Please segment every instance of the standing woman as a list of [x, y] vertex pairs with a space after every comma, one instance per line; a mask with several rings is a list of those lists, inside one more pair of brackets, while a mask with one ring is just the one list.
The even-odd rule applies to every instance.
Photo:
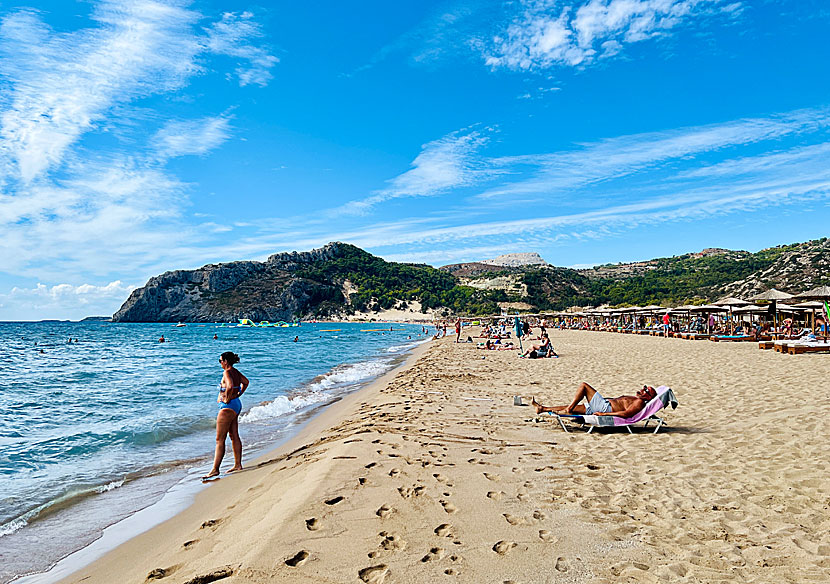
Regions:
[[249, 386], [249, 380], [233, 366], [240, 361], [239, 355], [228, 351], [221, 354], [220, 359], [220, 364], [224, 371], [217, 400], [219, 407], [216, 425], [216, 442], [214, 463], [211, 471], [202, 478], [206, 479], [219, 475], [219, 469], [225, 453], [225, 438], [230, 434], [235, 464], [228, 472], [234, 472], [242, 469], [242, 445], [238, 430], [238, 417], [241, 411], [242, 405], [239, 398]]

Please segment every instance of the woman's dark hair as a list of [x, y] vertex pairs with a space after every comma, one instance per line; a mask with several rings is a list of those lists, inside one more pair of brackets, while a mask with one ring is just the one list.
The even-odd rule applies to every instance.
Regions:
[[220, 358], [229, 364], [233, 365], [240, 362], [240, 359], [238, 355], [230, 351], [226, 351], [221, 354]]

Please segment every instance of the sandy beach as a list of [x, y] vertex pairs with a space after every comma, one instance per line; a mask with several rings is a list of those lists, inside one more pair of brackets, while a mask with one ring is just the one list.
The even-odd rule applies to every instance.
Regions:
[[[407, 365], [327, 409], [284, 448], [249, 464], [246, 471], [213, 483], [190, 508], [67, 578], [64, 582], [122, 583], [291, 582], [514, 582], [830, 582], [830, 487], [826, 446], [830, 423], [823, 406], [830, 401], [830, 359], [825, 355], [792, 356], [758, 350], [756, 343], [720, 343], [581, 331], [551, 331], [559, 359], [520, 360], [514, 351], [482, 351], [446, 338], [421, 347]], [[534, 396], [545, 404], [566, 404], [582, 379], [610, 397], [632, 393], [644, 384], [672, 386], [681, 406], [665, 415], [669, 426], [657, 434], [597, 431], [564, 433], [552, 419], [538, 419], [530, 407], [513, 406], [513, 395]]]

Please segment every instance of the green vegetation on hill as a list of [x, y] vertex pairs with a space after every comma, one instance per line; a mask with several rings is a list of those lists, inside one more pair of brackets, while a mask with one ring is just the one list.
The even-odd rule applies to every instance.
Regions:
[[[389, 262], [351, 245], [342, 245], [337, 257], [324, 261], [319, 261], [297, 271], [296, 276], [316, 281], [332, 281], [342, 285], [347, 280], [359, 290], [350, 296], [352, 310], [389, 309], [410, 301], [419, 301], [423, 310], [434, 308], [446, 308], [454, 312], [474, 315], [495, 313], [499, 311], [496, 302], [506, 300], [506, 294], [502, 291], [483, 291], [458, 284], [458, 279], [448, 273], [428, 266]], [[340, 307], [324, 305], [320, 307], [324, 313]]]

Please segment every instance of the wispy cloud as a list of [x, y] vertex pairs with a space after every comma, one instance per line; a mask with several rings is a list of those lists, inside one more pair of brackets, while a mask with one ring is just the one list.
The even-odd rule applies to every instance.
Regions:
[[423, 145], [420, 153], [413, 161], [409, 170], [389, 181], [388, 186], [359, 201], [353, 201], [338, 209], [337, 213], [360, 214], [368, 212], [375, 205], [393, 199], [432, 196], [447, 192], [452, 189], [457, 189], [474, 185], [494, 176], [498, 171], [482, 161], [476, 154], [488, 141], [492, 128], [485, 128], [480, 130], [464, 129]]
[[620, 53], [626, 45], [669, 33], [672, 29], [693, 23], [713, 14], [735, 15], [741, 11], [741, 3], [721, 0], [590, 0], [586, 2], [562, 2], [558, 0], [527, 0], [520, 4], [520, 11], [505, 28], [485, 47], [485, 63], [492, 68], [505, 68], [517, 70], [543, 69], [555, 66], [579, 67]]
[[[150, 111], [145, 98], [175, 93], [187, 86], [195, 76], [208, 74], [216, 54], [239, 58], [236, 74], [241, 85], [266, 83], [277, 60], [258, 44], [262, 34], [251, 12], [225, 14], [214, 24], [180, 0], [103, 0], [94, 4], [88, 27], [65, 33], [51, 30], [34, 10], [17, 10], [0, 20], [0, 76], [5, 88], [0, 100], [0, 227], [5, 235], [0, 241], [4, 272], [57, 278], [68, 272], [103, 275], [117, 267], [122, 270], [156, 268], [159, 248], [200, 239], [200, 232], [179, 220], [190, 187], [168, 172], [165, 161], [174, 156], [207, 154], [228, 138], [231, 130], [227, 114], [191, 120], [169, 117], [163, 109]], [[105, 144], [90, 151], [84, 146], [90, 139]]]
[[402, 54], [410, 65], [429, 68], [436, 66], [448, 58], [463, 55], [472, 56], [474, 47], [481, 42], [477, 38], [480, 33], [479, 28], [482, 24], [481, 14], [489, 14], [493, 9], [494, 1], [479, 1], [474, 3], [459, 1], [431, 12], [423, 21], [399, 35], [393, 40], [376, 51], [366, 64], [359, 66], [354, 73], [358, 73], [370, 69], [394, 55]]
[[228, 12], [223, 14], [222, 19], [206, 29], [207, 35], [206, 47], [212, 52], [240, 59], [235, 71], [241, 86], [252, 84], [263, 86], [267, 84], [273, 77], [271, 70], [280, 61], [277, 57], [270, 54], [262, 47], [250, 42], [263, 36], [260, 24], [255, 21], [253, 13], [246, 11], [241, 13]]
[[170, 158], [185, 155], [203, 155], [218, 147], [230, 136], [230, 129], [229, 120], [225, 117], [210, 117], [199, 120], [170, 121], [156, 133], [153, 141], [160, 156], [164, 158]]
[[817, 108], [761, 118], [752, 118], [711, 125], [631, 135], [578, 145], [571, 150], [549, 153], [538, 153], [494, 158], [478, 163], [494, 168], [509, 168], [511, 181], [490, 187], [479, 194], [479, 198], [504, 200], [516, 196], [568, 194], [574, 189], [630, 175], [668, 162], [768, 141], [813, 133], [830, 128], [830, 109]]

